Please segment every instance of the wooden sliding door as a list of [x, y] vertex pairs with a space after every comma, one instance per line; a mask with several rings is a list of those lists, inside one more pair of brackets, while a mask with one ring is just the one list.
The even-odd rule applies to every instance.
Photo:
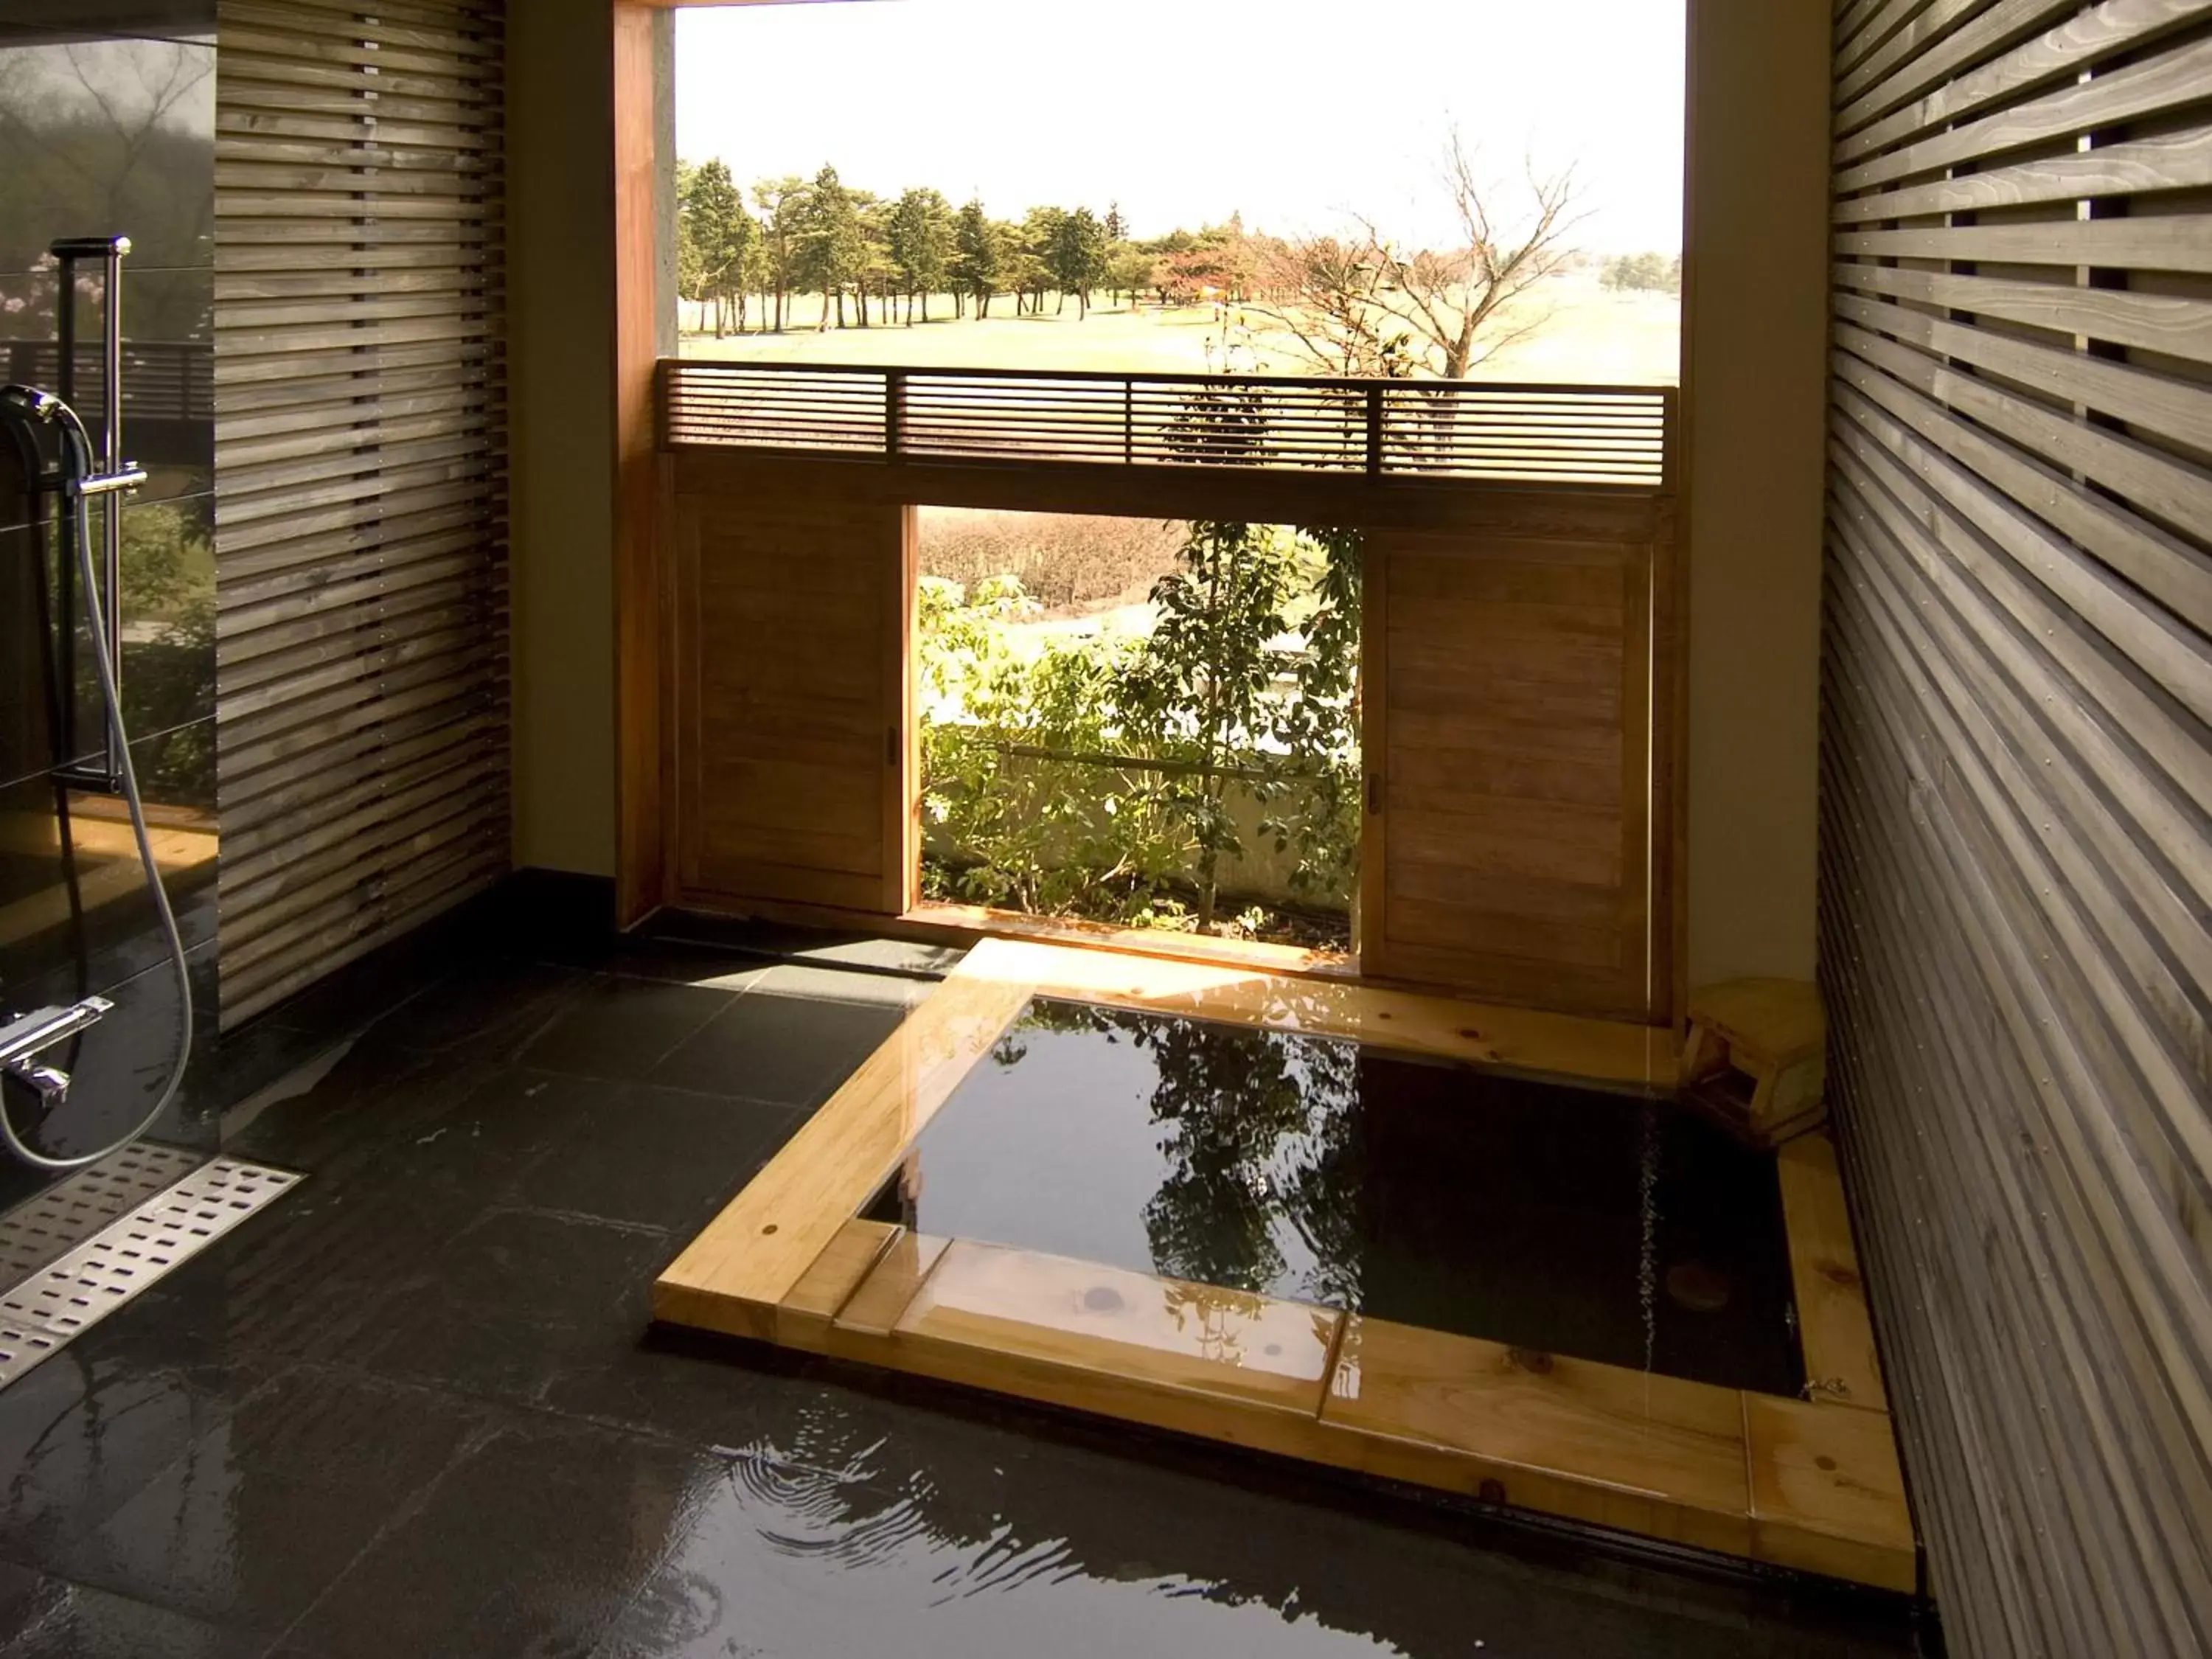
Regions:
[[1527, 539], [1480, 533], [1377, 532], [1369, 539], [1365, 656], [1368, 791], [1361, 937], [1362, 968], [1370, 975], [1449, 986], [1488, 999], [1624, 1018], [1664, 1017], [1663, 946], [1654, 951], [1653, 545], [1638, 541]]
[[674, 495], [672, 514], [678, 663], [677, 868], [683, 896], [694, 902], [803, 904], [881, 915], [908, 908], [914, 877], [910, 695], [905, 667], [913, 585], [909, 508], [835, 491], [799, 489], [737, 465], [718, 469], [717, 488]]

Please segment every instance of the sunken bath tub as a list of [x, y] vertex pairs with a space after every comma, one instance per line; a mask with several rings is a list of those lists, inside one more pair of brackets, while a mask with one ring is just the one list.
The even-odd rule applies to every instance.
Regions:
[[1832, 1147], [1816, 1134], [1771, 1156], [1749, 1152], [1664, 1098], [1675, 1069], [1672, 1035], [1651, 1029], [1029, 943], [981, 945], [659, 1278], [658, 1318], [1405, 1481], [1722, 1555], [1911, 1592], [1917, 1557]]

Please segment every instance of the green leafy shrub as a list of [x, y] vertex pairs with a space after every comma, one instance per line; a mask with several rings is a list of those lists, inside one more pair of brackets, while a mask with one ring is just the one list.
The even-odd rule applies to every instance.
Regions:
[[1358, 538], [1351, 534], [1203, 520], [1189, 526], [1175, 568], [1152, 590], [1159, 623], [1149, 637], [1102, 635], [1048, 644], [1032, 656], [1016, 653], [1006, 629], [1036, 610], [1018, 580], [996, 576], [969, 586], [926, 578], [920, 594], [927, 890], [934, 897], [1121, 923], [1262, 933], [1281, 930], [1270, 905], [1247, 903], [1225, 921], [1224, 899], [1250, 887], [1249, 839], [1272, 850], [1301, 909], [1347, 921], [1358, 871], [1359, 763], [1358, 750]]

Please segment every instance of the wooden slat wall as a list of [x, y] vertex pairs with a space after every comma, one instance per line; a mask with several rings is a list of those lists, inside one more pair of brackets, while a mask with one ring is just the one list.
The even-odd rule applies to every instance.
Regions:
[[221, 0], [218, 14], [217, 295], [219, 767], [226, 855], [222, 882], [221, 970], [223, 1023], [233, 1025], [480, 889], [507, 869], [508, 849], [507, 612], [501, 161], [502, 0], [396, 0], [367, 8], [335, 0]]
[[912, 903], [912, 809], [906, 798], [912, 737], [907, 707], [908, 606], [914, 586], [908, 509], [832, 489], [806, 489], [769, 467], [728, 494], [676, 492], [671, 514], [676, 602], [678, 877], [682, 895], [697, 903], [775, 902], [896, 915]]
[[1845, 0], [1837, 6], [1833, 385], [1822, 763], [1822, 975], [1834, 1019], [1832, 1085], [1912, 1485], [1952, 1650], [1968, 1655], [2195, 1655], [2212, 1642], [2212, 0]]
[[1370, 974], [1454, 987], [1489, 999], [1641, 1020], [1663, 1010], [1650, 933], [1655, 868], [1650, 842], [1652, 548], [1635, 543], [1500, 538], [1387, 532], [1370, 539], [1365, 663], [1369, 799], [1361, 930], [1362, 965]]

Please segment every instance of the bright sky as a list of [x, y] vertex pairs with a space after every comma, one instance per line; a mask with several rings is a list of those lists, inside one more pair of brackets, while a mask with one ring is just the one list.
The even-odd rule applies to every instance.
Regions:
[[1545, 173], [1574, 164], [1588, 216], [1576, 240], [1590, 251], [1674, 250], [1680, 246], [1685, 0], [1267, 0], [1220, 9], [1190, 0], [835, 0], [678, 13], [678, 151], [690, 161], [721, 155], [742, 180], [836, 165], [847, 183], [888, 196], [912, 185], [933, 185], [957, 204], [979, 192], [995, 217], [1014, 218], [1036, 204], [1105, 208], [1117, 198], [1139, 238], [1243, 212], [1248, 225], [1286, 234], [1335, 229], [1358, 211], [1407, 241], [1439, 240], [1437, 152], [1455, 122], [1486, 175], [1517, 180], [1526, 155]]

